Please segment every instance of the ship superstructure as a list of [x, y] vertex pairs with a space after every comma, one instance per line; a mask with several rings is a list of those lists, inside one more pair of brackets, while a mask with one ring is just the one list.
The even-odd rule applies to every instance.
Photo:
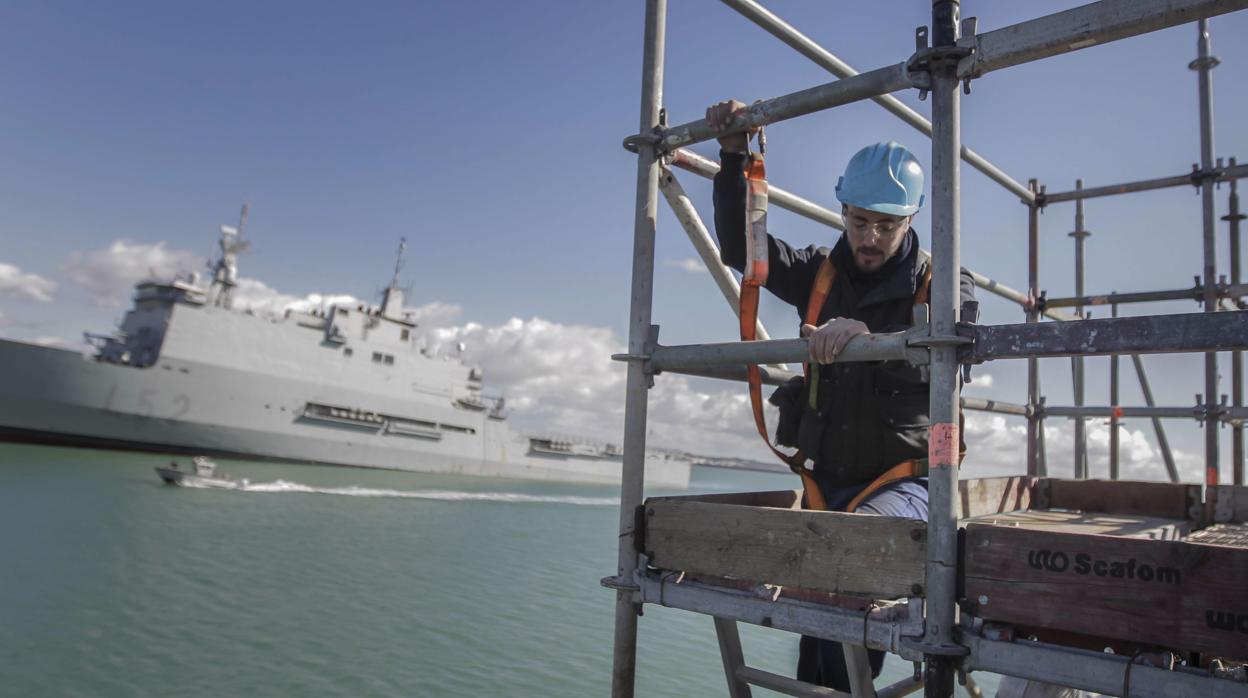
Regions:
[[[136, 285], [132, 306], [113, 336], [87, 335], [97, 350], [88, 358], [75, 351], [0, 340], [0, 434], [7, 438], [48, 443], [228, 455], [252, 458], [417, 471], [574, 481], [619, 482], [621, 459], [619, 448], [520, 435], [510, 429], [502, 398], [484, 395], [482, 371], [453, 356], [431, 352], [420, 340], [399, 283], [403, 247], [380, 306], [340, 304], [306, 310], [290, 309], [277, 319], [233, 307], [238, 255], [245, 247], [240, 227], [222, 226], [221, 253], [206, 289], [194, 274], [168, 281], [147, 280]], [[684, 487], [689, 483], [690, 463], [679, 457], [659, 453], [649, 460], [658, 485]]]

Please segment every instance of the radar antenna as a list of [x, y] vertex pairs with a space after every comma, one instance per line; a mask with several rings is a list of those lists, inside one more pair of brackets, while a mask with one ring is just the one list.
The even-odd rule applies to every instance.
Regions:
[[403, 302], [403, 291], [400, 286], [399, 279], [406, 247], [406, 238], [401, 236], [396, 258], [393, 278], [384, 291], [381, 312], [382, 316], [396, 320], [406, 320]]
[[248, 248], [250, 243], [241, 237], [248, 213], [249, 205], [244, 203], [241, 210], [238, 226], [234, 227], [224, 225], [220, 227], [221, 236], [219, 243], [221, 254], [217, 261], [212, 265], [213, 279], [209, 294], [210, 302], [216, 306], [228, 308], [232, 306], [232, 291], [237, 285], [237, 256]]
[[403, 258], [406, 248], [406, 237], [400, 237], [400, 244], [397, 252], [394, 273], [390, 286], [393, 287], [398, 287], [399, 283], [399, 277], [403, 262]]

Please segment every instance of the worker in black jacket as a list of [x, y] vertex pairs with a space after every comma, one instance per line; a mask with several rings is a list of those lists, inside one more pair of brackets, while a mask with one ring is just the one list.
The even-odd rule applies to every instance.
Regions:
[[[779, 388], [770, 400], [782, 409], [778, 433], [780, 445], [798, 447], [813, 460], [813, 475], [830, 510], [842, 510], [875, 480], [899, 462], [927, 457], [929, 416], [929, 387], [926, 370], [902, 361], [831, 363], [852, 338], [869, 333], [902, 331], [911, 325], [914, 305], [929, 277], [930, 258], [922, 251], [910, 221], [923, 203], [924, 174], [917, 160], [904, 146], [891, 141], [864, 147], [851, 160], [836, 188], [847, 230], [831, 249], [812, 245], [799, 250], [768, 234], [769, 270], [765, 288], [797, 308], [799, 316], [805, 311], [819, 268], [829, 256], [837, 272], [816, 324], [802, 324], [800, 333], [810, 339], [811, 362], [820, 364], [815, 406], [811, 406], [805, 386], [799, 383]], [[734, 133], [721, 136], [721, 169], [714, 179], [715, 224], [723, 262], [741, 272], [746, 264], [745, 219], [747, 133]], [[928, 504], [926, 477], [897, 480], [877, 489], [855, 508], [858, 512], [927, 520]], [[797, 679], [845, 691], [850, 690], [840, 644], [802, 637]], [[732, 99], [707, 108], [707, 121], [716, 130], [725, 130], [745, 105]], [[973, 299], [973, 280], [964, 269], [961, 278], [961, 300]], [[878, 677], [884, 652], [871, 651], [872, 671]]]

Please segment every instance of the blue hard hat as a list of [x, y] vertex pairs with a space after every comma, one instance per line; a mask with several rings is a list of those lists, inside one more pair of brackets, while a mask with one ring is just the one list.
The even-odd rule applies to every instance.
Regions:
[[836, 187], [836, 194], [841, 203], [891, 215], [908, 216], [917, 212], [924, 203], [924, 173], [917, 159], [907, 148], [894, 141], [873, 144], [860, 150], [852, 157]]

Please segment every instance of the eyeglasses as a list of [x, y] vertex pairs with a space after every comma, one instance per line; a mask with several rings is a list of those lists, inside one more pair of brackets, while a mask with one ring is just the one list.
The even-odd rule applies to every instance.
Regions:
[[895, 236], [906, 227], [907, 219], [871, 222], [857, 217], [846, 217], [845, 221], [849, 230], [858, 236], [865, 238], [873, 231], [881, 238], [890, 238]]

